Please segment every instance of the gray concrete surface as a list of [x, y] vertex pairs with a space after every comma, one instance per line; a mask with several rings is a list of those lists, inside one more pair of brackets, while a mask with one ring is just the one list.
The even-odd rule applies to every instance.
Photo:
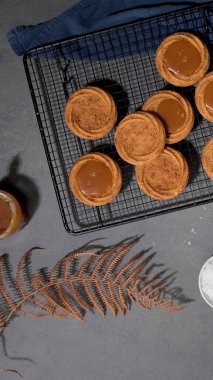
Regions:
[[[22, 59], [15, 56], [8, 45], [5, 34], [10, 28], [18, 24], [30, 24], [40, 22], [53, 16], [70, 6], [71, 0], [51, 0], [39, 1], [17, 0], [0, 0], [1, 17], [0, 26], [0, 180], [8, 175], [11, 163], [18, 154], [20, 163], [16, 176], [17, 185], [30, 195], [29, 207], [32, 216], [29, 224], [22, 232], [11, 238], [0, 243], [0, 251], [9, 253], [14, 267], [23, 252], [35, 245], [46, 247], [46, 251], [35, 256], [33, 264], [37, 267], [47, 266], [51, 268], [57, 259], [91, 239], [104, 238], [101, 243], [110, 244], [115, 243], [126, 237], [144, 234], [136, 249], [149, 248], [157, 253], [153, 261], [157, 264], [163, 263], [172, 272], [176, 272], [172, 288], [177, 291], [179, 299], [185, 297], [195, 301], [186, 304], [187, 308], [182, 313], [168, 314], [160, 311], [149, 312], [134, 306], [125, 318], [120, 317], [116, 319], [109, 315], [105, 319], [98, 315], [87, 315], [87, 322], [83, 324], [71, 319], [59, 320], [50, 317], [37, 320], [21, 317], [14, 320], [5, 332], [6, 350], [0, 338], [0, 367], [12, 367], [20, 370], [25, 379], [34, 380], [97, 380], [101, 379], [106, 380], [213, 380], [213, 345], [212, 341], [213, 311], [201, 298], [197, 284], [199, 271], [205, 260], [213, 254], [212, 234], [213, 208], [211, 204], [156, 218], [77, 237], [69, 236], [64, 229], [57, 203], [25, 76]], [[13, 378], [13, 376], [0, 375], [0, 379]]]

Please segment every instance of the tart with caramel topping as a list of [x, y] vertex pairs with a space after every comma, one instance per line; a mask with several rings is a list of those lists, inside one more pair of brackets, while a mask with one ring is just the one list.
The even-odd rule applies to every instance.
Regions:
[[71, 171], [69, 179], [70, 186], [73, 193], [76, 198], [87, 205], [94, 206], [99, 206], [107, 204], [115, 198], [121, 189], [122, 181], [121, 171], [117, 163], [107, 155], [102, 153], [90, 153], [80, 157], [80, 159], [76, 161]]
[[125, 117], [120, 123], [117, 128], [115, 135], [115, 145], [118, 152], [122, 159], [131, 164], [136, 165], [148, 160], [153, 159], [157, 157], [163, 152], [165, 144], [165, 129], [160, 119], [154, 115], [149, 112], [140, 111], [131, 114]]
[[153, 198], [163, 200], [167, 199], [172, 198], [178, 195], [183, 191], [187, 184], [189, 177], [189, 172], [188, 165], [185, 159], [181, 153], [170, 147], [166, 147], [163, 153], [157, 158], [153, 160], [146, 162], [142, 165], [136, 166], [136, 178], [139, 186], [143, 191], [146, 194]]
[[194, 121], [194, 113], [191, 105], [188, 100], [181, 95], [173, 91], [160, 91], [149, 98], [144, 104], [142, 108], [145, 111], [149, 111], [153, 112], [156, 116], [160, 118], [163, 123], [166, 130], [166, 144], [173, 144], [178, 142], [185, 138], [189, 134], [193, 127]]
[[104, 136], [110, 132], [114, 126], [116, 122], [117, 118], [117, 111], [115, 103], [111, 95], [107, 92], [97, 87], [88, 86], [76, 91], [75, 93], [70, 96], [65, 107], [65, 120], [69, 129], [80, 138], [88, 139], [93, 140], [98, 139]]
[[209, 67], [210, 59], [209, 53], [205, 44], [196, 36], [192, 34], [184, 32], [178, 32], [180, 33], [175, 33], [166, 38], [160, 45], [157, 50], [156, 57], [156, 66], [161, 76], [168, 82], [176, 86], [189, 86], [194, 84], [200, 80], [206, 73]]
[[206, 173], [210, 178], [212, 181], [213, 179], [213, 138], [211, 138], [205, 146], [202, 153], [202, 164], [204, 169]]
[[195, 94], [195, 99], [196, 105], [201, 115], [209, 121], [213, 122], [213, 72], [210, 72], [200, 81], [196, 89]]

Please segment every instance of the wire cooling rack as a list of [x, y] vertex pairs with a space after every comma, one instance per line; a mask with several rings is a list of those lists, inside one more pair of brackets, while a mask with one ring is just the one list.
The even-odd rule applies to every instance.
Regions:
[[[95, 141], [79, 139], [67, 129], [64, 118], [64, 106], [69, 95], [81, 87], [92, 84], [108, 90], [115, 99], [118, 109], [118, 123], [126, 114], [136, 111], [148, 97], [155, 92], [165, 88], [170, 88], [157, 72], [155, 64], [155, 55], [156, 49], [162, 40], [170, 34], [179, 31], [191, 31], [201, 37], [208, 46], [212, 57], [213, 27], [213, 2], [209, 5], [204, 5], [166, 14], [137, 22], [58, 42], [32, 49], [24, 56], [24, 65], [48, 162], [65, 228], [70, 233], [81, 233], [181, 209], [212, 201], [213, 197], [213, 184], [203, 171], [201, 163], [201, 153], [205, 144], [213, 134], [213, 125], [202, 119], [195, 107], [195, 126], [187, 139], [177, 144], [176, 148], [184, 154], [189, 164], [190, 170], [190, 181], [184, 192], [176, 198], [165, 201], [154, 200], [142, 193], [137, 184], [132, 166], [123, 162], [116, 152], [114, 145], [114, 130], [105, 137]], [[123, 187], [116, 199], [108, 205], [99, 207], [90, 207], [83, 204], [74, 198], [69, 188], [68, 178], [71, 167], [81, 155], [93, 151], [100, 151], [108, 154], [117, 161], [121, 168], [123, 176]], [[194, 87], [186, 88], [172, 88], [184, 94], [194, 104]]]

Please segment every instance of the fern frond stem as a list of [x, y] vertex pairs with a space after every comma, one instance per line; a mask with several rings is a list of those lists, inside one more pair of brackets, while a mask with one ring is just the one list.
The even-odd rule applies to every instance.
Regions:
[[1, 373], [6, 372], [10, 372], [14, 373], [18, 375], [22, 378], [23, 376], [20, 374], [21, 373], [16, 370], [12, 369], [8, 369], [0, 368], [0, 371]]

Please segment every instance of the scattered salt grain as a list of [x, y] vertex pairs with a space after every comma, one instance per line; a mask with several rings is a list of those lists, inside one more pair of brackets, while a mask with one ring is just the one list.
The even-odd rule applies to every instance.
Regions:
[[187, 246], [191, 246], [191, 242], [189, 240], [187, 244], [189, 245]]
[[192, 233], [197, 234], [197, 232], [193, 227], [191, 230]]

